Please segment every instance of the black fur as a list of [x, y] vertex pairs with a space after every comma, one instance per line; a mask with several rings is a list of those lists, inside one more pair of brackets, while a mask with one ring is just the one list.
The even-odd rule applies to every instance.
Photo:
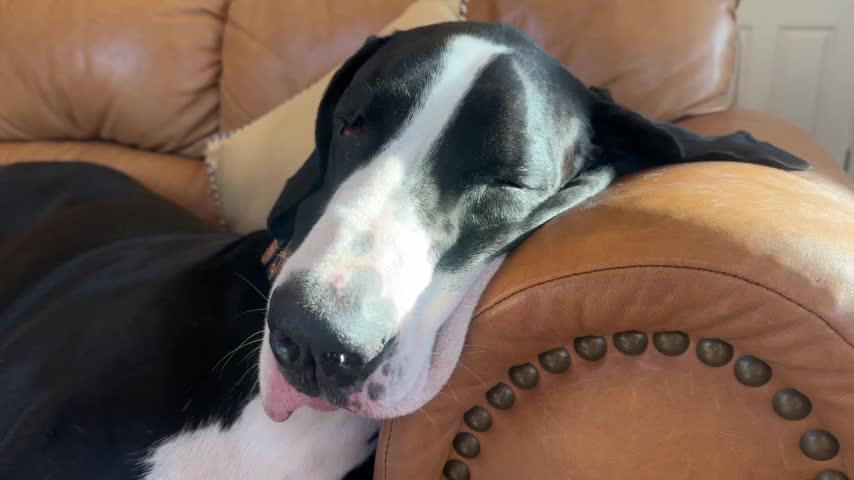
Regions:
[[211, 228], [117, 172], [89, 164], [67, 163], [18, 164], [0, 169], [0, 210], [11, 213], [0, 222], [0, 353], [0, 479], [56, 479], [131, 478], [140, 473], [135, 461], [154, 443], [182, 429], [217, 419], [229, 426], [255, 388], [256, 378], [248, 373], [258, 356], [245, 357], [256, 345], [246, 346], [212, 372], [212, 367], [263, 326], [265, 299], [255, 289], [265, 292], [270, 288], [259, 258], [272, 239], [265, 231], [244, 238]]

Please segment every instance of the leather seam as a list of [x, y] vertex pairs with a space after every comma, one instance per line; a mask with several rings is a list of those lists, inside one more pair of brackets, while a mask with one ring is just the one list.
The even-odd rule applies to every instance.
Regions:
[[668, 265], [644, 264], [646, 265], [633, 265], [610, 267], [563, 275], [526, 286], [511, 292], [500, 298], [490, 305], [485, 307], [472, 316], [473, 321], [513, 297], [541, 286], [570, 278], [597, 273], [622, 270], [656, 268], [696, 271], [716, 274], [739, 280], [748, 284], [759, 287], [778, 296], [808, 312], [820, 320], [849, 347], [854, 349], [854, 344], [848, 339], [827, 320], [815, 311], [780, 292], [760, 283], [738, 275], [708, 268], [684, 266]]
[[393, 430], [395, 419], [392, 419], [388, 425], [388, 435], [386, 441], [383, 463], [383, 475], [384, 479], [388, 479], [388, 470], [389, 472], [388, 464], [389, 452], [392, 438]]

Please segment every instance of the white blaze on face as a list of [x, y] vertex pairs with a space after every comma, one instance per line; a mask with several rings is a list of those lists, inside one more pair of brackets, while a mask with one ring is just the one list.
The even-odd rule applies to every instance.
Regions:
[[[350, 274], [361, 268], [371, 268], [379, 274], [382, 282], [382, 296], [392, 302], [399, 314], [405, 315], [412, 309], [418, 297], [431, 282], [436, 261], [431, 254], [432, 240], [428, 226], [423, 225], [417, 211], [418, 206], [411, 189], [415, 176], [436, 145], [459, 105], [482, 69], [498, 54], [507, 49], [476, 37], [460, 36], [450, 40], [443, 54], [433, 85], [426, 88], [409, 118], [397, 134], [361, 169], [353, 173], [334, 194], [324, 213], [300, 247], [288, 260], [273, 287], [283, 284], [292, 271], [310, 270], [331, 283], [335, 280], [346, 282]], [[352, 256], [352, 246], [366, 230], [373, 235], [372, 247], [366, 255]]]
[[[449, 275], [434, 275], [437, 260], [431, 250], [433, 226], [424, 225], [418, 213], [419, 206], [413, 192], [421, 168], [437, 145], [459, 106], [482, 70], [499, 54], [508, 51], [506, 47], [475, 37], [462, 35], [450, 39], [443, 52], [432, 84], [425, 88], [410, 115], [395, 136], [380, 149], [378, 154], [343, 182], [329, 202], [324, 213], [299, 248], [288, 260], [274, 283], [274, 289], [283, 284], [293, 272], [307, 270], [328, 284], [344, 286], [355, 272], [369, 268], [378, 275], [381, 285], [380, 296], [394, 306], [394, 321], [400, 342], [394, 356], [420, 362], [403, 368], [403, 376], [410, 369], [416, 375], [429, 360], [435, 334], [464, 293], [466, 281]], [[355, 255], [353, 246], [367, 231], [372, 240], [368, 253]], [[403, 380], [401, 388], [413, 385], [415, 378]], [[401, 392], [387, 392], [391, 398]], [[416, 349], [431, 349], [427, 353]]]

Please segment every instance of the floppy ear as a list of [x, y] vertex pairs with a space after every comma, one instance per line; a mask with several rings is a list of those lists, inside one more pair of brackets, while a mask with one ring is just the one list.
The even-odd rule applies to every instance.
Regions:
[[315, 197], [320, 196], [327, 168], [329, 149], [333, 133], [335, 108], [344, 92], [351, 83], [356, 73], [362, 66], [380, 47], [386, 43], [389, 37], [372, 37], [368, 38], [363, 46], [340, 67], [332, 77], [320, 102], [315, 122], [315, 150], [295, 174], [287, 180], [268, 217], [268, 228], [281, 243], [288, 243], [293, 235], [297, 221], [297, 211], [300, 205], [312, 196], [312, 215], [302, 214], [301, 219], [311, 223], [310, 228], [322, 212], [326, 200]]
[[670, 123], [654, 122], [637, 113], [624, 108], [615, 103], [607, 90], [592, 87], [590, 91], [594, 99], [591, 109], [592, 157], [589, 166], [612, 165], [618, 176], [661, 165], [712, 160], [727, 160], [768, 166], [785, 170], [805, 170], [811, 168], [807, 162], [768, 143], [757, 140], [747, 132], [741, 131], [728, 135], [716, 137], [702, 136]]
[[578, 205], [607, 188], [616, 177], [661, 165], [695, 162], [707, 160], [728, 160], [769, 166], [785, 170], [805, 170], [811, 168], [807, 162], [768, 143], [759, 141], [746, 132], [742, 131], [719, 137], [706, 137], [669, 123], [655, 122], [616, 104], [607, 90], [593, 87], [589, 90], [592, 97], [590, 116], [590, 144], [584, 150], [585, 159], [583, 168], [556, 193], [537, 208], [529, 218], [525, 231], [529, 232], [554, 217]]

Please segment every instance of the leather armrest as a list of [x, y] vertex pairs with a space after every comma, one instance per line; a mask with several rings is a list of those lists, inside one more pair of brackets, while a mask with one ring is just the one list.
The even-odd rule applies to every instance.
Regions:
[[213, 195], [211, 195], [208, 174], [204, 163], [199, 160], [180, 156], [136, 150], [123, 146], [98, 142], [0, 142], [0, 165], [18, 162], [35, 161], [85, 161], [113, 168], [135, 179], [147, 188], [189, 211], [199, 218], [213, 225], [221, 225], [221, 220]]
[[[537, 231], [509, 257], [481, 298], [458, 368], [444, 391], [420, 412], [383, 424], [375, 478], [440, 478], [447, 461], [464, 463], [472, 479], [496, 478], [649, 479], [715, 478], [810, 479], [826, 468], [849, 473], [854, 463], [854, 274], [854, 194], [805, 134], [797, 140], [781, 121], [762, 116], [766, 132], [747, 126], [760, 138], [779, 144], [819, 165], [815, 172], [794, 174], [751, 165], [712, 162], [663, 168], [627, 177], [584, 206], [558, 218]], [[779, 391], [792, 387], [810, 399], [811, 409], [790, 403], [780, 408], [789, 415], [810, 413], [801, 420], [786, 420], [771, 406]], [[733, 357], [720, 367], [702, 362], [697, 348], [703, 338], [720, 340], [718, 354], [731, 345]], [[569, 351], [570, 367], [562, 373], [548, 373], [538, 355], [560, 347]], [[587, 336], [602, 336], [607, 350], [600, 360], [585, 360], [574, 347]], [[510, 368], [528, 363], [537, 370], [537, 385], [526, 389], [514, 384]], [[513, 405], [503, 410], [490, 403], [487, 392], [502, 382], [513, 390]], [[464, 414], [475, 406], [483, 407], [491, 419], [491, 428], [480, 433], [466, 423]], [[822, 434], [804, 434], [818, 428], [832, 433], [842, 449], [827, 462], [808, 458], [800, 446], [816, 457], [832, 454], [832, 441]], [[621, 340], [631, 347], [633, 338], [647, 338], [646, 350], [634, 355], [621, 352], [616, 346]], [[681, 354], [677, 335], [653, 337], [656, 332], [684, 332], [690, 344]], [[712, 117], [689, 121], [698, 130], [722, 125]], [[519, 384], [531, 380], [531, 366], [515, 370]], [[774, 121], [787, 138], [772, 138]], [[644, 336], [613, 336], [626, 331], [642, 331]], [[472, 453], [476, 442], [480, 451], [471, 459], [458, 453]], [[744, 128], [732, 117], [726, 127]]]

